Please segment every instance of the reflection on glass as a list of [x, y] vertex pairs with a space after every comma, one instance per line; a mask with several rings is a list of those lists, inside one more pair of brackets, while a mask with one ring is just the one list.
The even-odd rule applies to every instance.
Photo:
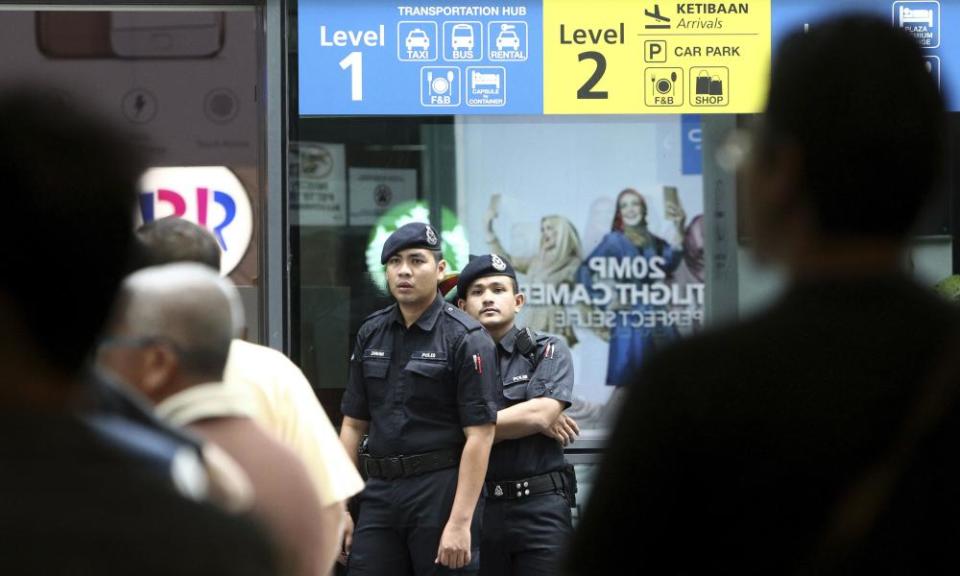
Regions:
[[[575, 402], [568, 412], [587, 430], [606, 427], [616, 410], [619, 382], [661, 344], [699, 329], [703, 314], [703, 211], [699, 121], [678, 116], [605, 118], [477, 117], [298, 118], [290, 205], [295, 207], [297, 322], [300, 361], [316, 386], [336, 390], [345, 386], [347, 350], [365, 316], [391, 303], [378, 284], [378, 251], [370, 243], [411, 213], [393, 211], [414, 198], [421, 213], [436, 225], [444, 213], [444, 247], [456, 270], [463, 265], [461, 251], [499, 253], [516, 267], [527, 302], [518, 324], [562, 337], [571, 348], [576, 369]], [[329, 408], [338, 409], [338, 394], [330, 393]]]
[[259, 339], [260, 295], [259, 288], [258, 221], [262, 200], [260, 163], [261, 117], [257, 97], [259, 70], [258, 12], [253, 8], [232, 7], [228, 12], [205, 10], [36, 10], [0, 10], [0, 76], [7, 82], [24, 82], [43, 85], [65, 101], [87, 104], [129, 132], [132, 145], [142, 150], [151, 169], [144, 177], [138, 221], [177, 215], [208, 227], [218, 238], [225, 251], [231, 279], [241, 287], [252, 339]]

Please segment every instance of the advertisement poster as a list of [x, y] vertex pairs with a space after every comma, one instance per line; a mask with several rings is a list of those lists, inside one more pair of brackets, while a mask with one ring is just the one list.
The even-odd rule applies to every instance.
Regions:
[[462, 118], [458, 127], [459, 212], [467, 224], [471, 253], [493, 252], [509, 260], [517, 270], [520, 287], [528, 300], [517, 323], [561, 337], [571, 348], [576, 374], [575, 401], [569, 413], [587, 428], [605, 427], [620, 395], [649, 356], [700, 328], [703, 322], [704, 262], [702, 175], [684, 167], [683, 154], [690, 145], [690, 123], [678, 117], [619, 120], [578, 118], [513, 121], [488, 118]]

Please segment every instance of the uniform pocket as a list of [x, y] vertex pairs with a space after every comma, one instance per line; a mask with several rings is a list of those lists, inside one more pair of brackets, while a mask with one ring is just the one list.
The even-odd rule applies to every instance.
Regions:
[[527, 399], [527, 389], [529, 382], [526, 380], [519, 380], [521, 381], [505, 382], [503, 385], [503, 395], [507, 400], [514, 401], [522, 401]]
[[389, 358], [383, 357], [364, 357], [362, 366], [363, 379], [369, 401], [376, 403], [380, 403], [385, 400], [387, 392], [387, 376], [389, 372], [390, 364]]
[[446, 364], [441, 362], [417, 360], [410, 360], [405, 368], [408, 371], [423, 377], [431, 379], [442, 379], [447, 370]]
[[444, 383], [449, 372], [445, 361], [410, 360], [403, 369], [411, 374], [411, 398], [418, 400], [442, 401], [440, 402], [452, 401], [452, 398], [446, 398], [444, 394]]
[[364, 378], [370, 378], [381, 379], [386, 377], [389, 370], [389, 359], [363, 359], [363, 374]]

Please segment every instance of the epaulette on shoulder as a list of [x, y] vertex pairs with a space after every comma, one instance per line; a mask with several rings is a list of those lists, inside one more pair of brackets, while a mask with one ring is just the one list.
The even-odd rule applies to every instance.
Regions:
[[564, 339], [551, 334], [537, 333], [536, 341], [538, 354], [542, 354], [546, 357], [553, 358], [559, 349], [561, 354], [569, 354], [569, 349]]
[[477, 320], [455, 306], [448, 304], [444, 304], [444, 312], [461, 324], [469, 331], [477, 330], [482, 328], [482, 324]]
[[361, 330], [372, 321], [389, 313], [398, 305], [394, 303], [384, 308], [374, 312], [366, 317], [361, 324]]

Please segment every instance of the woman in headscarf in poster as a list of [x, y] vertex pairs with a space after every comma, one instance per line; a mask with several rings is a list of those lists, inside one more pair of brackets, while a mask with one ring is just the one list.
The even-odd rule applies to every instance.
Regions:
[[[632, 263], [639, 258], [645, 260], [645, 269], [651, 272], [659, 269], [666, 277], [661, 279], [651, 278], [651, 273], [639, 277], [631, 276], [614, 280], [618, 284], [634, 284], [638, 286], [666, 281], [682, 261], [683, 251], [682, 246], [686, 216], [675, 193], [665, 194], [665, 217], [674, 224], [676, 235], [670, 242], [656, 235], [649, 229], [647, 203], [643, 196], [633, 188], [627, 188], [618, 195], [611, 229], [578, 269], [577, 280], [598, 298], [601, 294], [594, 283], [610, 281], [597, 278], [589, 263], [600, 258], [605, 264], [614, 261], [620, 264], [626, 260]], [[652, 304], [620, 302], [615, 291], [613, 303], [606, 309], [621, 311], [626, 309], [639, 313], [632, 318], [618, 313], [609, 329], [609, 346], [606, 384], [619, 387], [627, 383], [633, 370], [641, 365], [645, 358], [659, 346], [677, 336], [678, 332], [675, 326], [667, 326], [662, 324], [633, 326], [635, 318], [654, 307]]]
[[[702, 288], [705, 282], [705, 248], [703, 222], [703, 215], [699, 214], [693, 218], [686, 228], [683, 239], [683, 255], [682, 262], [672, 276], [672, 283], [679, 288], [681, 293], [685, 293], [688, 287], [698, 285]], [[687, 312], [697, 312], [702, 316], [703, 310], [702, 301], [693, 300], [688, 302], [676, 303], [673, 308], [678, 311]], [[686, 336], [698, 332], [702, 326], [702, 320], [695, 320], [688, 326], [680, 326], [681, 335]]]
[[[486, 218], [487, 240], [492, 252], [501, 256], [510, 262], [516, 271], [525, 275], [528, 285], [554, 285], [566, 283], [572, 284], [582, 260], [582, 248], [579, 236], [575, 227], [567, 218], [557, 215], [549, 215], [542, 218], [540, 224], [539, 250], [536, 254], [526, 256], [509, 254], [499, 240], [494, 230], [493, 223], [499, 213], [499, 193], [492, 196]], [[568, 346], [572, 347], [579, 341], [569, 323], [559, 327], [555, 318], [560, 307], [526, 304], [524, 325], [536, 331], [553, 334], [564, 338]]]

